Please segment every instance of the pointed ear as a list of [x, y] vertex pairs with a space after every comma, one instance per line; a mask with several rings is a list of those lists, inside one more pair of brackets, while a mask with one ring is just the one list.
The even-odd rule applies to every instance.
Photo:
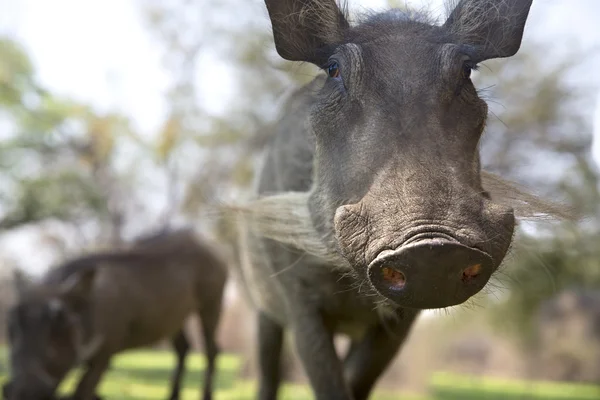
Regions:
[[79, 304], [87, 300], [92, 290], [96, 271], [94, 267], [72, 273], [60, 286], [60, 293], [62, 298], [67, 302]]
[[532, 0], [460, 0], [443, 26], [459, 43], [474, 46], [477, 56], [476, 62], [496, 58], [510, 57], [517, 53], [520, 47], [526, 22], [532, 2]]
[[292, 61], [305, 61], [323, 67], [336, 45], [340, 44], [343, 38], [345, 30], [350, 27], [344, 14], [337, 4], [335, 0], [265, 0], [271, 22], [276, 50], [282, 58]]

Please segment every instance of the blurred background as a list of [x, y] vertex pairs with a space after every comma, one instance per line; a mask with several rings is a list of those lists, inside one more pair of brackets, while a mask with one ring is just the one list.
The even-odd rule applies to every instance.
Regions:
[[[121, 246], [138, 235], [167, 226], [191, 225], [217, 241], [231, 260], [235, 256], [228, 231], [215, 220], [211, 207], [220, 202], [250, 197], [254, 172], [282, 96], [319, 74], [312, 66], [285, 63], [275, 53], [264, 2], [257, 0], [0, 0], [0, 342], [5, 346], [4, 313], [14, 301], [13, 271], [22, 270], [34, 279], [64, 260], [95, 249]], [[509, 258], [486, 294], [467, 306], [423, 316], [402, 353], [380, 383], [381, 399], [402, 391], [423, 399], [539, 398], [600, 399], [600, 341], [600, 67], [599, 0], [535, 0], [520, 53], [510, 60], [485, 62], [473, 79], [490, 106], [489, 124], [482, 145], [484, 166], [547, 198], [564, 202], [583, 217], [578, 223], [539, 221], [522, 223]], [[218, 339], [226, 355], [220, 362], [217, 399], [253, 398], [253, 316], [230, 282]], [[130, 354], [117, 362], [101, 388], [111, 399], [163, 398], [166, 394], [173, 355], [159, 348]], [[441, 18], [445, 11], [442, 1], [350, 0], [351, 12], [390, 7], [429, 9]], [[285, 363], [286, 399], [310, 398], [300, 366], [290, 350]], [[198, 398], [201, 358], [190, 361], [185, 398]], [[2, 351], [0, 376], [8, 374], [6, 358]]]

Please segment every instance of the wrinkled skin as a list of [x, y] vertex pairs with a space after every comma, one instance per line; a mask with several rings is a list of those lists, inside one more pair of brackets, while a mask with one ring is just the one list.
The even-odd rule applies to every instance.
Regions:
[[179, 399], [186, 358], [191, 346], [183, 328], [186, 319], [194, 312], [199, 317], [207, 361], [201, 394], [203, 400], [211, 400], [216, 361], [219, 351], [216, 339], [216, 331], [220, 318], [222, 298], [228, 274], [227, 269], [220, 257], [208, 244], [197, 240], [192, 231], [184, 229], [155, 235], [138, 240], [130, 249], [116, 252], [99, 253], [73, 259], [52, 270], [38, 283], [18, 286], [19, 300], [9, 313], [8, 326], [12, 377], [3, 387], [3, 399], [8, 400], [55, 400], [56, 389], [69, 371], [80, 365], [85, 370], [69, 400], [97, 400], [96, 389], [109, 365], [112, 356], [122, 351], [151, 345], [163, 339], [170, 339], [177, 356], [170, 389], [170, 400]]
[[[371, 16], [352, 28], [333, 0], [266, 0], [278, 53], [285, 59], [312, 63], [324, 69], [325, 74], [294, 94], [288, 103], [267, 150], [265, 163], [259, 177], [258, 194], [262, 196], [288, 192], [307, 192], [311, 223], [324, 243], [345, 258], [345, 265], [332, 265], [316, 257], [285, 247], [270, 239], [260, 239], [251, 225], [241, 235], [242, 245], [249, 247], [248, 257], [242, 259], [239, 276], [252, 302], [259, 310], [260, 400], [276, 399], [279, 382], [278, 362], [284, 326], [292, 331], [299, 354], [317, 399], [367, 399], [375, 382], [399, 350], [420, 310], [459, 305], [480, 291], [503, 260], [512, 240], [515, 223], [513, 210], [496, 203], [482, 186], [478, 147], [487, 116], [487, 105], [479, 96], [470, 78], [471, 70], [484, 60], [515, 55], [519, 48], [531, 0], [461, 0], [442, 27], [393, 11]], [[351, 349], [341, 364], [332, 345], [332, 334], [345, 333], [353, 339]]]

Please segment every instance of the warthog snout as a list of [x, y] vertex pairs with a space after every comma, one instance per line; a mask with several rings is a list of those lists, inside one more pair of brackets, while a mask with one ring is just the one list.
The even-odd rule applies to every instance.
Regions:
[[[437, 179], [436, 186], [419, 179], [417, 184], [410, 183], [374, 185], [362, 200], [354, 204], [342, 206], [337, 209], [334, 221], [338, 249], [352, 267], [359, 279], [369, 282], [373, 291], [389, 300], [389, 305], [417, 309], [444, 308], [461, 304], [481, 291], [501, 264], [510, 246], [515, 226], [515, 217], [512, 208], [498, 204], [468, 186]], [[382, 189], [393, 187], [400, 187], [400, 195], [386, 196]]]
[[401, 247], [395, 250], [387, 250], [380, 253], [368, 267], [368, 276], [371, 283], [380, 294], [406, 307], [421, 309], [443, 308], [460, 304], [481, 290], [486, 284], [494, 270], [492, 258], [487, 254], [479, 250], [445, 239], [424, 239]]

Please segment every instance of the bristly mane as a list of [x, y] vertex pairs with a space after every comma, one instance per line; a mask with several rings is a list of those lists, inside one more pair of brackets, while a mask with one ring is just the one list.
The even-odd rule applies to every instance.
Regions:
[[392, 8], [384, 11], [364, 11], [358, 18], [358, 25], [363, 24], [367, 24], [371, 25], [389, 23], [396, 24], [399, 22], [414, 22], [431, 25], [436, 25], [438, 21], [433, 15], [432, 13], [425, 9], [417, 10], [409, 9]]

